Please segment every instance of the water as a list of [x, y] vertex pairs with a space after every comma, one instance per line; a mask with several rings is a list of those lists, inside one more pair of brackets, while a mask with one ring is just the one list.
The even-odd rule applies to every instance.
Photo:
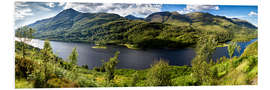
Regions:
[[[111, 57], [113, 57], [116, 51], [120, 51], [119, 60], [121, 61], [117, 64], [117, 68], [139, 69], [143, 69], [148, 68], [156, 61], [160, 59], [163, 59], [169, 62], [170, 65], [176, 65], [180, 66], [185, 65], [190, 65], [192, 60], [195, 56], [196, 55], [194, 49], [190, 48], [172, 50], [166, 49], [156, 49], [138, 50], [134, 50], [119, 46], [107, 46], [107, 49], [98, 49], [92, 48], [93, 44], [88, 43], [66, 42], [54, 41], [50, 41], [50, 43], [53, 49], [53, 52], [65, 60], [67, 60], [67, 58], [70, 54], [73, 48], [76, 47], [79, 55], [78, 58], [78, 65], [82, 65], [86, 64], [91, 68], [102, 65], [102, 60], [107, 61]], [[225, 47], [218, 47], [215, 52], [213, 56], [214, 60], [223, 56], [229, 57], [228, 55], [227, 48]], [[244, 50], [246, 46], [257, 40], [258, 39], [255, 39], [248, 42], [238, 42], [238, 44], [241, 48], [240, 53], [235, 53], [236, 56], [239, 56]], [[42, 40], [34, 39], [29, 44], [42, 49], [44, 41]]]
[[[216, 48], [216, 50], [213, 55], [213, 59], [215, 60], [220, 58], [221, 57], [225, 56], [225, 57], [229, 58], [229, 53], [228, 55], [227, 47], [220, 47]], [[235, 52], [233, 55], [234, 56], [240, 56], [244, 51], [247, 46], [252, 43], [256, 41], [257, 39], [258, 41], [257, 37], [256, 39], [251, 40], [247, 42], [237, 42], [237, 45], [241, 46], [240, 47], [240, 51], [239, 53], [236, 49]], [[226, 42], [229, 43], [231, 42]]]

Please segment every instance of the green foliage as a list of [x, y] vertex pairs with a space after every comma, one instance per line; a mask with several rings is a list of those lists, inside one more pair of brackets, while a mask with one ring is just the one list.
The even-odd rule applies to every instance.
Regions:
[[110, 58], [110, 60], [104, 63], [104, 65], [106, 73], [106, 79], [108, 83], [109, 85], [112, 79], [113, 79], [115, 75], [114, 76], [115, 70], [115, 68], [118, 62], [119, 62], [118, 57], [118, 55], [121, 53], [118, 51], [116, 52], [114, 57]]
[[84, 67], [82, 68], [88, 69], [88, 64], [85, 64], [81, 66]]
[[62, 78], [53, 78], [47, 81], [48, 85], [48, 87], [61, 88], [68, 88], [75, 87], [79, 86], [75, 83], [69, 80]]
[[215, 38], [210, 36], [211, 37], [209, 37], [205, 36], [207, 37], [202, 37], [200, 38], [196, 48], [196, 52], [197, 56], [196, 55], [195, 60], [197, 57], [202, 60], [206, 61], [210, 61], [211, 58], [213, 53], [214, 53], [215, 50], [217, 45], [217, 42]]
[[42, 57], [41, 56], [42, 60], [45, 60], [43, 61], [48, 62], [52, 60], [54, 55], [52, 49], [51, 44], [50, 46], [49, 40], [45, 40], [43, 48], [41, 51], [42, 55], [41, 53]]
[[255, 42], [251, 44], [248, 46], [247, 47], [241, 56], [242, 57], [256, 55], [258, 55], [258, 41], [255, 41]]
[[34, 33], [37, 31], [29, 27], [25, 26], [26, 27], [22, 27], [15, 30], [15, 36], [19, 38], [29, 38], [24, 40], [26, 40], [34, 38], [33, 33]]
[[23, 58], [17, 55], [15, 57], [15, 75], [21, 77], [26, 77], [30, 74], [32, 73], [35, 68], [33, 65], [37, 64], [28, 58]]
[[[110, 58], [110, 60], [104, 63], [102, 67], [95, 68], [92, 70], [88, 70], [86, 65], [81, 66], [67, 62], [53, 54], [52, 49], [48, 40], [45, 41], [43, 49], [38, 49], [22, 42], [15, 42], [15, 73], [16, 77], [15, 84], [15, 88], [35, 88], [52, 87], [56, 88], [65, 87], [96, 87], [113, 86], [117, 87], [138, 86], [179, 86], [202, 85], [244, 85], [257, 84], [258, 72], [258, 43], [257, 41], [249, 45], [240, 57], [234, 57], [230, 59], [223, 57], [215, 63], [211, 60], [211, 57], [219, 40], [216, 40], [218, 35], [211, 35], [211, 33], [205, 34], [213, 37], [207, 37], [196, 36], [198, 33], [192, 29], [186, 29], [176, 30], [180, 27], [171, 27], [164, 25], [164, 28], [160, 23], [150, 27], [148, 31], [140, 31], [137, 33], [145, 34], [149, 40], [157, 39], [160, 40], [169, 40], [181, 43], [179, 44], [166, 43], [169, 45], [175, 46], [175, 47], [183, 45], [183, 43], [193, 43], [192, 39], [201, 41], [196, 42], [198, 46], [196, 50], [197, 55], [192, 62], [192, 67], [188, 66], [171, 66], [165, 61], [156, 62], [151, 68], [142, 70], [122, 69], [117, 69], [115, 68], [119, 61], [118, 58], [120, 52], [116, 52], [114, 57]], [[20, 53], [22, 49], [21, 45], [24, 45], [25, 57], [22, 59], [22, 53]], [[72, 56], [78, 56], [76, 49], [73, 49]], [[136, 46], [139, 43], [133, 43], [126, 40], [125, 42], [131, 43]], [[159, 30], [160, 24], [163, 28], [164, 29]], [[149, 30], [152, 28], [157, 28], [154, 30]], [[131, 33], [126, 35], [132, 35]], [[135, 28], [135, 31], [130, 33], [136, 32]]]
[[135, 72], [132, 76], [132, 81], [131, 86], [136, 86], [137, 81], [138, 83], [139, 76], [138, 72]]
[[25, 80], [26, 79], [15, 79], [15, 88], [32, 88], [34, 86], [33, 83], [33, 82]]
[[240, 46], [238, 46], [236, 42], [230, 42], [230, 43], [227, 48], [230, 58], [232, 58], [233, 54], [234, 54], [236, 49], [237, 49], [238, 53], [240, 50]]
[[257, 41], [247, 46], [247, 47], [244, 52], [240, 57], [226, 58], [221, 58], [219, 64], [214, 65], [213, 67], [217, 68], [218, 76], [219, 79], [218, 84], [221, 85], [252, 85], [257, 84], [258, 74], [258, 67], [257, 69], [258, 63], [258, 55], [257, 51], [258, 49], [257, 47], [258, 43]]
[[211, 58], [216, 48], [217, 43], [214, 38], [210, 37], [211, 38], [201, 38], [200, 40], [200, 44], [198, 44], [196, 54], [198, 55], [192, 60], [192, 64], [193, 78], [194, 78], [202, 85], [210, 85], [215, 84], [215, 79], [216, 71], [214, 72], [211, 71], [210, 67], [212, 66], [212, 62]]
[[172, 85], [171, 80], [171, 75], [168, 70], [169, 66], [168, 62], [161, 60], [157, 62], [152, 66], [147, 75], [147, 84], [150, 86], [168, 86]]
[[[34, 36], [32, 34], [36, 31], [34, 29], [27, 27], [22, 27], [15, 30], [15, 36], [18, 37], [19, 41], [22, 42], [26, 43], [31, 41], [33, 37], [34, 39]], [[21, 51], [23, 59], [26, 53], [25, 52], [25, 46], [26, 48], [25, 44], [21, 44], [23, 45], [19, 45], [21, 46]]]
[[69, 57], [68, 56], [69, 59], [71, 64], [76, 65], [77, 65], [78, 57], [78, 53], [76, 49], [76, 47], [74, 48], [73, 49]]
[[257, 38], [257, 32], [256, 27], [249, 23], [234, 19], [227, 18], [222, 16], [217, 16], [207, 13], [198, 12], [190, 13], [184, 15], [173, 12], [162, 12], [154, 13], [145, 18], [145, 21], [141, 20], [129, 20], [125, 18], [115, 14], [103, 13], [81, 13], [76, 11], [72, 9], [68, 9], [63, 11], [54, 17], [49, 19], [41, 20], [28, 26], [37, 29], [37, 32], [33, 34], [36, 38], [43, 39], [66, 41], [87, 42], [91, 42], [102, 46], [107, 44], [122, 45], [129, 45], [136, 49], [139, 48], [177, 48], [190, 47], [194, 45], [199, 41], [198, 38], [206, 36], [215, 36], [217, 42], [222, 43], [232, 40], [242, 40], [242, 37], [249, 38]]

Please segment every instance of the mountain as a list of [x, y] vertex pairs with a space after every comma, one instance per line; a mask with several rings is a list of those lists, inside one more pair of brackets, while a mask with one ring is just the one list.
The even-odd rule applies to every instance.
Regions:
[[180, 14], [176, 12], [160, 12], [154, 13], [150, 15], [143, 20], [138, 20], [138, 18], [134, 16], [130, 15], [123, 17], [116, 14], [108, 13], [85, 13], [79, 12], [73, 9], [66, 9], [61, 12], [55, 16], [47, 19], [40, 20], [28, 26], [37, 30], [34, 34], [35, 38], [44, 39], [66, 41], [92, 42], [100, 44], [114, 44], [127, 45], [135, 47], [144, 48], [179, 48], [194, 45], [199, 38], [207, 35], [215, 36], [218, 42], [225, 42], [231, 40], [235, 38], [257, 38], [257, 30], [250, 23], [234, 19], [227, 18], [223, 16], [218, 16], [207, 13], [197, 12], [185, 14]]
[[28, 25], [28, 26], [33, 28], [37, 30], [39, 32], [50, 31], [54, 31], [73, 30], [80, 30], [89, 28], [96, 25], [100, 25], [111, 21], [122, 19], [124, 19], [124, 18], [116, 14], [104, 13], [82, 13], [70, 8], [71, 9], [68, 9], [64, 10], [55, 16], [47, 19], [40, 20], [32, 24]]
[[257, 29], [257, 27], [246, 21], [238, 19], [234, 19], [223, 17], [225, 16], [219, 16], [213, 15], [209, 13], [199, 12], [195, 12], [184, 14], [180, 14], [176, 12], [158, 12], [152, 14], [145, 18], [147, 19], [144, 20], [151, 22], [155, 22], [166, 23], [175, 25], [179, 25], [186, 26], [190, 25], [196, 28], [203, 30], [210, 31], [209, 29], [212, 28], [210, 29], [227, 30], [225, 29], [231, 27], [235, 26], [238, 27], [242, 27], [254, 29]]
[[132, 15], [128, 15], [124, 17], [130, 20], [144, 20], [144, 18], [142, 18], [136, 17]]
[[256, 29], [257, 29], [257, 27], [245, 20], [243, 20], [236, 18], [232, 18], [233, 21], [238, 25], [249, 28]]
[[148, 16], [148, 18], [147, 16], [145, 20], [149, 22], [155, 22], [166, 23], [175, 25], [186, 26], [190, 25], [190, 21], [191, 22], [190, 18], [187, 18], [187, 17], [176, 12], [156, 12], [158, 13], [154, 13]]

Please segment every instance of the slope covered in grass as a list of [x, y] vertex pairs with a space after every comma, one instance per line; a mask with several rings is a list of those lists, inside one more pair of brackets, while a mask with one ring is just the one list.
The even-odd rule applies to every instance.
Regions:
[[243, 54], [239, 57], [235, 57], [231, 59], [225, 58], [220, 59], [220, 63], [214, 66], [213, 68], [217, 68], [218, 69], [218, 73], [220, 80], [219, 79], [219, 84], [224, 85], [252, 85], [257, 84], [258, 74], [258, 41], [256, 41], [248, 46], [245, 50]]

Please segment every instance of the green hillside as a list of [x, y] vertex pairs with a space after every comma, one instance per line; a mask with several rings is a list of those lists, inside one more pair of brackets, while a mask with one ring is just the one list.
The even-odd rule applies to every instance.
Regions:
[[221, 43], [232, 40], [237, 41], [244, 41], [252, 39], [257, 37], [257, 29], [252, 26], [252, 24], [235, 19], [232, 19], [220, 16], [216, 16], [208, 13], [197, 12], [185, 14], [180, 14], [176, 12], [162, 12], [154, 13], [150, 15], [143, 20], [131, 20], [128, 18], [122, 17], [116, 14], [104, 13], [83, 13], [76, 11], [72, 9], [68, 9], [62, 11], [54, 17], [38, 21], [28, 26], [38, 31], [34, 34], [35, 38], [40, 39], [58, 40], [62, 41], [85, 42], [90, 42], [98, 44], [132, 45], [135, 48], [178, 48], [189, 47], [194, 46], [197, 42], [198, 37], [205, 36], [215, 36], [217, 40]]

